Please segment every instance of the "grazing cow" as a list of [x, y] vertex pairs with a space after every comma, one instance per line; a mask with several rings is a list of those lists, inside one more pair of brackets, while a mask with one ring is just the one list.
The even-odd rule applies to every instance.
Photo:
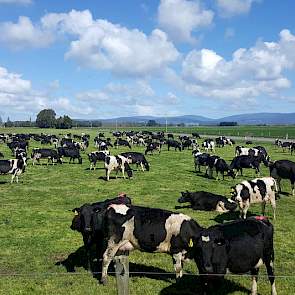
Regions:
[[131, 148], [131, 146], [127, 140], [125, 140], [118, 138], [120, 139], [117, 139], [114, 143], [115, 147], [117, 148], [119, 146], [124, 146], [129, 147], [130, 150]]
[[[274, 258], [273, 235], [274, 230], [272, 224], [266, 219], [259, 217], [252, 217], [245, 220], [239, 220], [213, 226], [203, 230], [199, 239], [193, 241], [193, 246], [195, 260], [202, 278], [205, 287], [214, 286], [214, 282], [210, 281], [218, 276], [224, 276], [227, 271], [236, 274], [243, 274], [250, 271], [252, 278], [252, 286], [251, 295], [257, 295], [257, 282], [259, 267], [265, 264], [268, 276], [271, 286], [271, 294], [276, 295], [275, 279], [273, 267]], [[219, 292], [216, 289], [216, 294]]]
[[224, 147], [225, 145], [229, 145], [231, 146], [235, 143], [229, 138], [224, 137], [226, 136], [221, 136], [215, 139], [215, 140], [217, 147]]
[[194, 159], [195, 170], [196, 172], [198, 167], [198, 171], [201, 172], [200, 168], [201, 166], [205, 166], [206, 168], [206, 175], [208, 170], [207, 165], [208, 167], [208, 161], [210, 157], [210, 154], [206, 153], [202, 153], [197, 150], [195, 151], [193, 151]]
[[101, 221], [102, 221], [103, 214], [104, 212], [110, 204], [131, 204], [131, 199], [124, 194], [122, 194], [117, 197], [112, 199], [108, 199], [103, 201], [90, 204], [85, 204], [78, 208], [74, 208], [72, 211], [75, 215], [72, 221], [70, 228], [77, 231], [81, 233], [83, 240], [86, 252], [88, 263], [90, 266], [90, 250], [92, 245], [96, 245], [97, 257], [98, 259], [102, 258], [103, 226]]
[[181, 208], [191, 208], [194, 210], [212, 211], [223, 212], [233, 211], [237, 208], [237, 204], [233, 201], [221, 195], [219, 195], [208, 192], [203, 191], [191, 192], [185, 191], [187, 192], [181, 192], [181, 196], [178, 200], [179, 203], [185, 203], [187, 202], [191, 204], [189, 205]]
[[258, 178], [248, 181], [246, 180], [232, 187], [232, 200], [238, 203], [240, 210], [240, 217], [245, 219], [249, 208], [251, 203], [262, 203], [262, 214], [264, 215], [265, 211], [265, 207], [266, 203], [271, 203], [273, 210], [273, 217], [275, 220], [275, 214], [276, 204], [275, 195], [277, 191], [277, 185], [275, 179], [271, 177], [266, 177], [262, 178]]
[[198, 223], [186, 215], [156, 208], [151, 208], [135, 206], [117, 205], [110, 205], [105, 213], [104, 222], [106, 224], [105, 233], [105, 238], [107, 242], [106, 249], [103, 255], [103, 263], [101, 280], [103, 284], [107, 284], [107, 274], [108, 266], [118, 250], [126, 251], [139, 250], [152, 253], [156, 252], [169, 254], [173, 257], [173, 261], [177, 279], [182, 276], [182, 264], [192, 244], [192, 239], [198, 239], [201, 228]]
[[64, 157], [68, 157], [70, 158], [69, 163], [74, 163], [76, 158], [77, 160], [78, 158], [78, 163], [81, 164], [82, 164], [82, 157], [81, 157], [79, 149], [76, 148], [60, 147], [58, 149], [58, 154], [61, 159]]
[[114, 170], [116, 171], [116, 179], [117, 177], [118, 171], [121, 170], [122, 172], [123, 177], [125, 180], [125, 169], [129, 178], [132, 178], [132, 170], [129, 165], [129, 162], [130, 164], [132, 160], [123, 156], [119, 155], [116, 156], [108, 156], [105, 158], [105, 162], [106, 176], [107, 181], [109, 181], [110, 172]]
[[7, 145], [14, 154], [16, 149], [16, 148], [20, 148], [26, 150], [27, 150], [28, 146], [29, 145], [27, 141], [13, 141], [9, 143], [7, 143]]
[[260, 151], [259, 149], [255, 148], [246, 148], [242, 146], [236, 146], [235, 151], [235, 156], [247, 155], [252, 156], [258, 156], [258, 155]]
[[110, 152], [108, 151], [96, 151], [88, 154], [88, 158], [90, 162], [90, 171], [93, 167], [94, 171], [96, 168], [96, 162], [99, 161], [105, 161], [106, 156], [110, 155]]
[[286, 149], [289, 150], [291, 150], [292, 144], [292, 142], [281, 142], [280, 146], [282, 149], [284, 153]]
[[145, 154], [146, 156], [149, 151], [152, 155], [153, 153], [156, 149], [159, 153], [160, 155], [161, 151], [161, 145], [160, 143], [152, 142], [148, 144], [147, 144], [145, 152]]
[[25, 169], [27, 165], [26, 162], [26, 157], [24, 157], [20, 156], [20, 157], [16, 159], [4, 160], [0, 160], [0, 175], [9, 174], [13, 175], [12, 176], [11, 179], [11, 183], [13, 183], [14, 179], [16, 179], [16, 183], [18, 183], [18, 178], [21, 174], [25, 172]]
[[4, 158], [4, 155], [1, 151], [0, 154], [0, 158]]
[[215, 152], [215, 142], [211, 139], [205, 139], [205, 140], [202, 145], [204, 148], [207, 153], [210, 149], [213, 152]]
[[191, 146], [193, 149], [193, 147], [195, 143], [195, 142], [189, 139], [182, 141], [182, 149], [185, 150], [183, 149], [188, 148], [188, 150]]
[[267, 160], [261, 154], [258, 156], [253, 156], [243, 155], [235, 157], [232, 161], [229, 167], [231, 171], [232, 170], [236, 169], [236, 173], [235, 176], [237, 176], [239, 171], [241, 172], [241, 175], [243, 175], [243, 168], [250, 168], [255, 169], [256, 174], [260, 175], [260, 165], [262, 161], [266, 167], [267, 166], [270, 165], [269, 164]]
[[180, 152], [182, 149], [182, 144], [180, 142], [173, 140], [167, 140], [168, 152], [170, 149], [170, 147], [176, 148], [175, 149], [176, 152], [177, 148]]
[[47, 166], [49, 163], [50, 160], [54, 166], [54, 161], [55, 159], [58, 163], [62, 163], [57, 151], [53, 149], [38, 148], [34, 148], [32, 152], [31, 157], [33, 161], [33, 164], [34, 166], [36, 159], [39, 164], [40, 159], [42, 158], [46, 158], [48, 159]]
[[269, 164], [270, 174], [270, 176], [276, 179], [278, 184], [279, 192], [281, 192], [281, 184], [280, 186], [281, 179], [289, 179], [291, 183], [292, 195], [295, 195], [294, 182], [295, 184], [295, 162], [288, 160], [279, 160]]
[[247, 145], [250, 145], [254, 143], [252, 142], [254, 141], [248, 140], [244, 143]]
[[131, 164], [137, 164], [138, 167], [140, 165], [143, 172], [146, 170], [147, 171], [149, 171], [149, 164], [145, 157], [142, 153], [136, 152], [125, 152], [120, 154], [126, 158], [132, 159], [131, 160]]
[[192, 135], [194, 138], [201, 138], [199, 134], [200, 133], [193, 132]]
[[230, 169], [229, 165], [227, 164], [225, 160], [217, 156], [210, 156], [207, 163], [208, 163], [209, 171], [209, 175], [212, 179], [213, 173], [214, 168], [216, 172], [216, 179], [219, 180], [219, 173], [223, 174], [222, 175], [223, 181], [224, 179], [224, 173], [227, 172], [227, 176], [232, 176], [230, 177], [235, 178], [235, 176], [234, 171]]

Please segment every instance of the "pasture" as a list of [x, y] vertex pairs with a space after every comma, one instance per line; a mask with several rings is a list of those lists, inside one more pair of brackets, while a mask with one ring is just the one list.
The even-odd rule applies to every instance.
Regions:
[[[90, 171], [87, 153], [96, 150], [93, 144], [93, 139], [97, 134], [98, 129], [75, 129], [69, 132], [76, 134], [87, 133], [91, 135], [90, 145], [86, 152], [82, 152], [83, 164], [48, 165], [44, 164], [32, 166], [30, 160], [25, 173], [21, 175], [19, 184], [9, 184], [10, 176], [0, 176], [0, 203], [1, 207], [0, 222], [0, 294], [116, 294], [115, 277], [111, 275], [107, 286], [101, 286], [87, 269], [83, 249], [83, 242], [80, 234], [69, 229], [74, 214], [70, 210], [81, 205], [114, 197], [120, 192], [125, 192], [131, 197], [134, 204], [149, 207], [156, 207], [175, 211], [175, 207], [181, 191], [188, 191], [204, 190], [224, 195], [229, 197], [231, 186], [245, 179], [255, 178], [255, 170], [244, 170], [244, 177], [239, 177], [234, 180], [227, 178], [223, 181], [204, 177], [204, 168], [201, 174], [194, 172], [193, 158], [190, 150], [180, 152], [173, 149], [168, 152], [165, 145], [161, 153], [147, 156], [151, 168], [149, 172], [135, 171], [133, 179], [113, 178], [107, 183], [103, 178], [105, 174], [102, 161], [98, 163], [96, 171]], [[151, 254], [135, 251], [130, 253], [130, 294], [199, 294], [200, 284], [195, 263], [192, 261], [184, 265], [185, 275], [179, 284], [175, 284], [175, 276], [171, 257], [165, 254]], [[277, 203], [277, 218], [274, 223], [275, 265], [276, 282], [278, 294], [295, 294], [295, 274], [294, 267], [295, 245], [294, 214], [295, 210], [294, 197], [283, 193]], [[228, 276], [215, 294], [249, 294], [251, 286], [251, 278], [247, 276]], [[193, 211], [192, 209], [177, 210], [192, 217], [202, 226], [208, 226], [227, 221], [228, 214], [220, 214], [216, 212]], [[291, 156], [289, 152], [285, 152], [269, 143], [263, 143], [273, 160], [288, 159], [295, 161], [295, 155]], [[258, 283], [258, 294], [270, 294], [270, 286], [266, 274], [265, 267], [262, 266]], [[234, 157], [234, 147], [216, 148], [216, 154], [221, 156], [229, 162]], [[26, 132], [59, 134], [59, 130], [22, 129], [14, 130], [1, 129], [0, 132]], [[4, 152], [5, 158], [11, 158], [11, 153], [5, 144], [0, 144], [0, 152]], [[261, 211], [261, 205], [251, 205], [249, 212], [259, 215]], [[290, 183], [282, 180], [282, 190], [290, 193]], [[113, 155], [130, 149], [122, 147], [118, 149], [110, 149]], [[30, 140], [30, 150], [41, 145], [37, 142]], [[268, 168], [262, 165], [262, 176], [269, 176]], [[55, 265], [67, 258], [68, 270], [62, 265]], [[143, 152], [145, 147], [132, 147], [133, 151]], [[268, 204], [266, 211], [272, 219], [272, 210]]]

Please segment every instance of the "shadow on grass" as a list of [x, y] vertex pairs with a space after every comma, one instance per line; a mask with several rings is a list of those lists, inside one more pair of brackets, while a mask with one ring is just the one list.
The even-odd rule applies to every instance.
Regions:
[[[92, 259], [91, 258], [90, 268], [89, 270], [88, 264], [85, 247], [82, 246], [68, 256], [66, 259], [56, 262], [55, 265], [66, 267], [65, 268], [67, 272], [76, 272], [76, 268], [81, 267], [86, 270], [91, 271], [93, 275], [96, 279], [100, 279], [101, 267], [101, 263]], [[165, 271], [165, 270], [157, 267], [149, 266], [130, 262], [129, 267], [130, 277], [142, 277], [169, 282], [174, 279], [175, 279], [175, 275]], [[114, 267], [113, 263], [111, 263], [108, 270], [109, 275], [114, 276]], [[92, 255], [93, 258], [93, 252]]]
[[226, 279], [215, 279], [208, 283], [208, 287], [205, 293], [202, 287], [202, 279], [198, 276], [188, 276], [184, 275], [177, 283], [174, 283], [160, 291], [159, 295], [199, 295], [203, 294], [210, 295], [223, 295], [230, 294], [236, 292], [242, 292], [246, 294], [250, 294], [250, 291], [244, 287], [234, 282], [230, 281]]
[[85, 171], [92, 171], [101, 170], [105, 170], [105, 168], [103, 167], [97, 167], [94, 169], [90, 169], [90, 167], [86, 168], [85, 167]]

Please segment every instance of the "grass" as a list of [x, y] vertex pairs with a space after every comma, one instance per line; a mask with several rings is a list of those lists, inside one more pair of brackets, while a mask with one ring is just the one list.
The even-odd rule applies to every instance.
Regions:
[[[1, 176], [0, 181], [1, 206], [0, 223], [0, 294], [117, 294], [114, 276], [110, 276], [109, 284], [105, 287], [98, 284], [97, 280], [81, 266], [76, 266], [76, 273], [68, 273], [62, 265], [54, 265], [79, 250], [83, 243], [80, 234], [69, 229], [73, 215], [69, 210], [84, 203], [97, 201], [116, 196], [120, 192], [124, 191], [132, 198], [133, 204], [173, 210], [182, 190], [205, 190], [229, 196], [230, 186], [244, 179], [255, 178], [254, 171], [245, 171], [245, 177], [232, 180], [228, 178], [224, 181], [209, 180], [202, 175], [194, 173], [191, 151], [169, 152], [165, 146], [161, 155], [147, 156], [152, 168], [149, 172], [134, 171], [134, 180], [112, 179], [109, 183], [99, 178], [106, 175], [103, 169], [89, 171], [87, 153], [83, 153], [83, 164], [43, 165], [28, 166], [26, 172], [20, 178], [20, 184], [9, 184], [10, 176]], [[294, 211], [294, 197], [283, 194], [277, 204], [277, 219], [275, 223], [275, 266], [277, 290], [279, 294], [295, 294], [295, 285], [294, 258], [295, 254]], [[174, 275], [165, 275], [151, 274], [141, 275], [137, 274], [130, 277], [130, 294], [198, 294], [200, 284], [196, 276], [186, 275], [180, 284], [175, 284]], [[170, 273], [174, 271], [171, 257], [164, 254], [151, 254], [135, 251], [130, 254], [130, 271]], [[248, 294], [251, 286], [251, 279], [247, 277], [228, 277], [217, 294]], [[220, 217], [217, 212], [205, 212], [183, 209], [178, 211], [187, 214], [204, 226], [216, 224]], [[264, 144], [273, 159], [290, 159], [295, 161], [295, 156], [285, 153], [269, 144]], [[265, 274], [265, 268], [262, 266], [258, 286], [259, 294], [270, 294], [270, 286]], [[234, 147], [227, 147], [223, 149], [217, 149], [217, 154], [229, 161], [234, 155]], [[185, 263], [185, 271], [194, 274], [198, 274], [194, 262]], [[91, 145], [87, 152], [94, 151], [93, 140], [97, 130], [83, 130], [91, 135]], [[7, 158], [11, 155], [6, 145], [0, 145], [0, 150]], [[260, 205], [253, 205], [250, 209], [251, 213], [260, 214]], [[283, 180], [283, 190], [290, 193], [290, 183]], [[13, 129], [14, 132], [42, 132], [39, 130]], [[116, 154], [127, 150], [122, 148], [117, 150], [113, 149], [111, 154]], [[37, 142], [31, 141], [30, 149], [39, 146]], [[268, 175], [267, 167], [263, 167], [262, 176]], [[133, 147], [134, 151], [143, 151], [143, 147]], [[272, 209], [267, 205], [267, 212], [272, 216]], [[84, 131], [80, 129], [71, 131], [78, 134]], [[49, 132], [60, 133], [55, 130], [45, 130]]]

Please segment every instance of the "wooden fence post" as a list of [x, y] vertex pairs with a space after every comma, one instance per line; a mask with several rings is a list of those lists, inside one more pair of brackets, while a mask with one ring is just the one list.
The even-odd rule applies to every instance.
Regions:
[[129, 261], [128, 257], [129, 253], [127, 250], [125, 253], [117, 253], [117, 254], [114, 258], [117, 287], [117, 294], [120, 295], [129, 295]]

